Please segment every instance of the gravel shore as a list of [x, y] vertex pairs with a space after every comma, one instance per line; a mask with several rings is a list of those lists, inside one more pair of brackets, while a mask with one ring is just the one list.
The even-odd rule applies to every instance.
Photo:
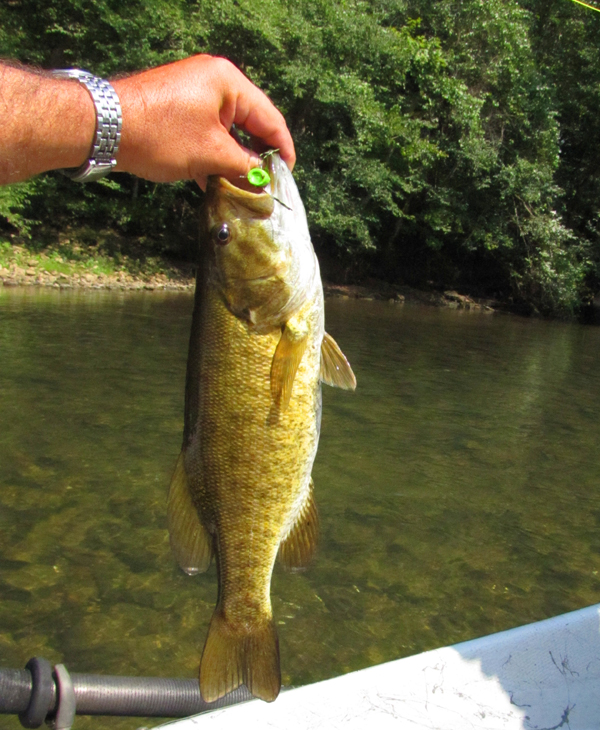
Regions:
[[[38, 255], [26, 261], [11, 261], [5, 266], [0, 265], [0, 286], [39, 286], [60, 289], [150, 290], [165, 291], [193, 291], [195, 283], [193, 266], [189, 264], [166, 264], [163, 272], [134, 274], [124, 270], [108, 274], [95, 271], [80, 271], [75, 264], [72, 271], [62, 273], [52, 269], [50, 258]], [[495, 302], [487, 300], [478, 300], [454, 291], [424, 291], [405, 286], [397, 286], [374, 280], [368, 280], [362, 285], [345, 285], [324, 283], [325, 296], [382, 300], [399, 305], [409, 302], [433, 306], [444, 306], [457, 309], [493, 311]]]

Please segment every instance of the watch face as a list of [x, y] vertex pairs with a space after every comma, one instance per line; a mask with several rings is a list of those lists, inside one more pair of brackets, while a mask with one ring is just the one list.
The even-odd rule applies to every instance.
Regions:
[[53, 76], [58, 77], [56, 78], [74, 79], [82, 81], [88, 79], [92, 79], [95, 77], [89, 72], [84, 70], [71, 68], [72, 69], [56, 69], [51, 72]]

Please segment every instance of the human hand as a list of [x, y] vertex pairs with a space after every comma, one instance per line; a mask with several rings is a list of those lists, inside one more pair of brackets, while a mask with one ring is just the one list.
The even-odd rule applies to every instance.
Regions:
[[257, 153], [239, 145], [229, 133], [233, 125], [239, 126], [265, 147], [277, 148], [291, 170], [295, 162], [294, 145], [284, 119], [265, 94], [254, 85], [231, 63], [225, 59], [206, 55], [199, 55], [111, 82], [119, 96], [123, 112], [123, 128], [116, 168], [156, 182], [169, 182], [182, 179], [195, 179], [201, 188], [205, 189], [208, 175], [217, 174], [234, 181], [260, 163]]

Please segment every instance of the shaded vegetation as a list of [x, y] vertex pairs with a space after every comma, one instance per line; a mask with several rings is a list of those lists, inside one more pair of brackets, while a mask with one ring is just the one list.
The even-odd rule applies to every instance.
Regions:
[[[298, 148], [297, 180], [307, 208], [314, 243], [328, 278], [351, 282], [369, 275], [418, 286], [455, 287], [512, 301], [524, 310], [562, 316], [576, 313], [600, 286], [599, 198], [600, 15], [563, 0], [297, 0], [267, 0], [259, 4], [244, 0], [157, 0], [116, 3], [109, 0], [60, 0], [41, 9], [33, 0], [13, 0], [0, 6], [0, 55], [47, 67], [81, 66], [105, 77], [203, 52], [227, 56], [268, 93], [285, 114]], [[89, 186], [77, 186], [54, 172], [13, 188], [0, 189], [0, 220], [26, 237], [39, 225], [60, 229], [67, 225], [114, 228], [124, 235], [146, 237], [153, 253], [191, 258], [196, 244], [197, 212], [202, 196], [193, 183], [158, 185], [118, 174]]]

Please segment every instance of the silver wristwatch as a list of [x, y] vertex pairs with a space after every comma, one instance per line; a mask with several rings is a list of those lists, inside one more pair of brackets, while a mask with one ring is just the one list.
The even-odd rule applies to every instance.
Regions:
[[69, 79], [76, 79], [86, 87], [94, 102], [97, 118], [95, 135], [89, 159], [79, 168], [61, 170], [65, 175], [78, 182], [85, 182], [97, 180], [110, 173], [117, 163], [116, 158], [121, 138], [122, 114], [119, 99], [112, 85], [107, 81], [99, 78], [86, 71], [77, 69], [59, 69], [52, 71], [52, 75], [58, 78]]

